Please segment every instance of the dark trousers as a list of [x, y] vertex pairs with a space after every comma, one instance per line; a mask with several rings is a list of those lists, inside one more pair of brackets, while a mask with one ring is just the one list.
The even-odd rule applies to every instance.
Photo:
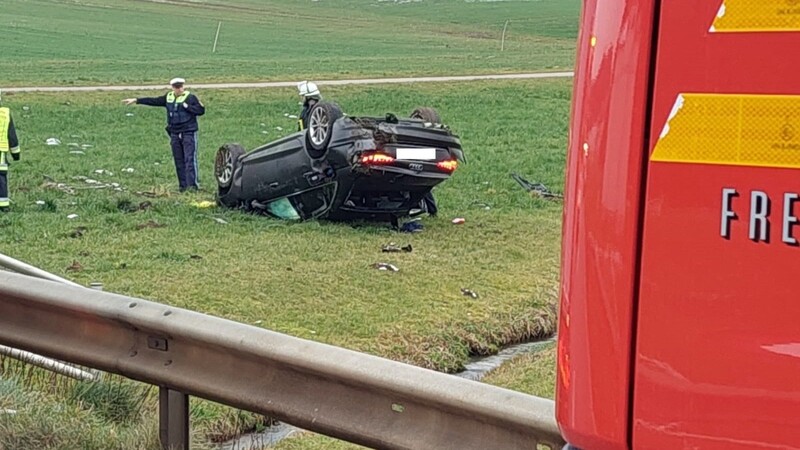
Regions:
[[6, 152], [0, 152], [0, 210], [4, 210], [9, 208], [10, 203], [9, 199], [8, 186], [7, 176], [8, 168], [8, 161]]
[[182, 191], [191, 188], [198, 188], [199, 184], [197, 154], [198, 149], [197, 140], [197, 131], [192, 132], [174, 133], [170, 133], [171, 145], [180, 190]]
[[4, 171], [0, 171], [0, 209], [7, 209], [10, 204], [8, 192], [7, 174], [7, 170], [2, 170]]

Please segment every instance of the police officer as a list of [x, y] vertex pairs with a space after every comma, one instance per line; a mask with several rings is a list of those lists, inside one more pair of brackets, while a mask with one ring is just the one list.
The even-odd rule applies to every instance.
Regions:
[[197, 161], [198, 143], [197, 137], [198, 127], [197, 117], [205, 114], [205, 107], [196, 96], [184, 88], [185, 80], [181, 78], [175, 78], [170, 81], [172, 91], [160, 97], [130, 98], [123, 100], [126, 105], [135, 104], [165, 107], [167, 112], [167, 125], [166, 130], [170, 137], [172, 151], [178, 179], [180, 192], [199, 189], [199, 178]]
[[[8, 189], [7, 173], [9, 165], [8, 162], [8, 153], [16, 161], [20, 159], [20, 151], [19, 144], [12, 116], [9, 108], [5, 107], [0, 107], [0, 211], [4, 212], [9, 210], [10, 204]], [[2, 97], [0, 95], [0, 102]]]
[[308, 127], [308, 121], [311, 108], [322, 99], [319, 89], [315, 83], [306, 81], [302, 81], [297, 85], [300, 96], [304, 98], [303, 107], [301, 114], [298, 120], [298, 132]]

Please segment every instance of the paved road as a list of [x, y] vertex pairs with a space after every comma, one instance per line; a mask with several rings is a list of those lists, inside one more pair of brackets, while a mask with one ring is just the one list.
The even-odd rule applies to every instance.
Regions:
[[[573, 77], [573, 72], [540, 72], [538, 73], [508, 74], [486, 75], [394, 78], [353, 79], [345, 80], [332, 80], [314, 81], [319, 85], [387, 84], [435, 82], [515, 79], [558, 78], [566, 78]], [[141, 90], [164, 90], [167, 85], [119, 85], [117, 86], [57, 86], [11, 87], [2, 89], [3, 92], [67, 92], [90, 91], [118, 91]], [[279, 81], [278, 82], [232, 83], [188, 84], [191, 89], [266, 88], [296, 87], [297, 81]]]

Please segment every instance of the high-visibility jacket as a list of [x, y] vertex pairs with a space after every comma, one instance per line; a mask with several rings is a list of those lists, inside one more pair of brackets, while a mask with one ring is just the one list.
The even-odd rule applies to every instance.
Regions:
[[19, 159], [20, 152], [19, 143], [16, 134], [16, 132], [9, 108], [5, 107], [0, 107], [0, 171], [4, 171], [7, 170], [7, 158], [6, 154], [10, 153], [15, 160]]
[[167, 115], [167, 132], [172, 133], [194, 132], [198, 130], [198, 123], [196, 117], [204, 114], [206, 110], [204, 106], [195, 95], [187, 91], [176, 97], [171, 91], [164, 95], [159, 97], [147, 97], [137, 98], [136, 103], [149, 106], [158, 106], [165, 107]]
[[194, 119], [194, 115], [190, 113], [187, 109], [182, 106], [186, 101], [190, 95], [190, 91], [186, 91], [176, 98], [174, 93], [170, 92], [166, 94], [166, 101], [167, 121], [169, 126], [173, 129], [177, 129]]

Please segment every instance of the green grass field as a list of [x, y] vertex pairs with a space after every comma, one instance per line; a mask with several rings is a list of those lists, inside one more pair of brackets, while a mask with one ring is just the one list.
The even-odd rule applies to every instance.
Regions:
[[[572, 68], [580, 0], [513, 0], [498, 2], [466, 2], [462, 0], [429, 0], [407, 3], [372, 0], [301, 1], [285, 0], [4, 0], [0, 13], [0, 26], [4, 30], [3, 57], [0, 61], [0, 87], [31, 85], [72, 85], [130, 83], [163, 83], [175, 76], [182, 76], [192, 83], [204, 81], [233, 81], [352, 78], [359, 76], [379, 76], [522, 72]], [[504, 51], [500, 52], [502, 29], [509, 19]], [[212, 53], [218, 22], [222, 22], [216, 52]]]
[[[297, 109], [294, 90], [245, 91], [229, 90], [197, 92], [209, 111], [201, 119], [201, 193], [178, 194], [161, 109], [121, 105], [121, 94], [12, 94], [3, 99], [15, 111], [24, 157], [10, 169], [12, 212], [0, 217], [0, 226], [6, 237], [4, 253], [84, 284], [100, 280], [109, 291], [147, 298], [451, 373], [461, 368], [470, 354], [490, 354], [500, 346], [553, 331], [552, 292], [557, 282], [560, 239], [561, 203], [531, 197], [508, 176], [513, 170], [558, 192], [562, 189], [570, 90], [569, 80], [525, 81], [369, 87], [336, 87], [326, 92], [351, 114], [408, 113], [421, 104], [434, 106], [462, 140], [469, 161], [435, 191], [441, 209], [439, 218], [423, 218], [424, 232], [416, 234], [397, 233], [382, 225], [353, 226], [323, 222], [290, 223], [228, 210], [195, 207], [195, 202], [213, 199], [212, 164], [216, 146], [238, 140], [248, 148], [289, 133], [295, 122], [283, 115]], [[210, 429], [231, 430], [223, 422], [237, 416], [212, 405], [197, 410]], [[379, 247], [388, 242], [413, 245], [413, 253], [384, 254]], [[391, 262], [402, 269], [397, 273], [379, 272], [369, 266], [376, 262]], [[125, 190], [95, 189], [80, 176], [118, 185]], [[463, 296], [462, 286], [480, 293], [479, 300]], [[71, 195], [53, 186], [62, 182], [75, 190]], [[464, 226], [449, 223], [454, 216], [467, 218]], [[61, 140], [59, 147], [44, 144], [51, 136]], [[155, 198], [137, 193], [156, 193]]]
[[[5, 99], [17, 114], [24, 156], [10, 171], [13, 213], [0, 217], [6, 236], [6, 253], [78, 282], [102, 281], [109, 291], [151, 298], [296, 335], [398, 358], [441, 370], [457, 370], [471, 351], [490, 351], [498, 345], [536, 334], [530, 327], [556, 280], [560, 238], [558, 203], [532, 198], [508, 176], [513, 170], [560, 191], [570, 84], [564, 80], [379, 88], [336, 88], [328, 94], [352, 114], [410, 113], [423, 97], [427, 105], [434, 105], [462, 139], [468, 160], [449, 181], [435, 189], [441, 208], [440, 218], [423, 220], [425, 232], [413, 235], [391, 232], [387, 227], [372, 225], [361, 227], [320, 222], [289, 223], [222, 209], [196, 208], [192, 202], [213, 199], [212, 166], [215, 149], [224, 142], [239, 141], [249, 148], [289, 132], [294, 123], [283, 115], [297, 106], [292, 90], [262, 92], [220, 91], [198, 92], [209, 111], [201, 120], [201, 181], [205, 192], [179, 196], [163, 124], [163, 109], [121, 106], [118, 94], [9, 95]], [[411, 254], [382, 254], [379, 247], [391, 241], [415, 247]], [[125, 192], [96, 188], [75, 177], [88, 177], [104, 183], [118, 183]], [[376, 272], [370, 264], [389, 261], [402, 269], [397, 273]], [[48, 180], [76, 188], [74, 196], [48, 186]], [[461, 293], [462, 286], [477, 291], [482, 298], [473, 301]], [[152, 206], [145, 211], [127, 212], [127, 208], [148, 201]], [[43, 144], [51, 136], [62, 140], [60, 147]], [[450, 224], [452, 217], [466, 217], [464, 226]], [[156, 192], [163, 196], [150, 199], [136, 192]], [[158, 222], [162, 228], [138, 228], [150, 221]], [[70, 154], [84, 144], [92, 145], [79, 154]], [[83, 269], [68, 271], [75, 260]], [[468, 100], [481, 107], [463, 108]]]

